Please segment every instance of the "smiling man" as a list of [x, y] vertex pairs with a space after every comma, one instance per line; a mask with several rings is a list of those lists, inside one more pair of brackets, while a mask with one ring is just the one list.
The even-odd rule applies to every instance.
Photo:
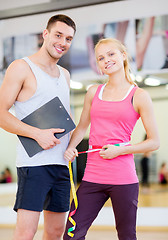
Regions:
[[[61, 138], [61, 142], [53, 134], [64, 131], [64, 129], [48, 129], [42, 130], [23, 123], [21, 120], [34, 111], [55, 97], [58, 96], [69, 113], [70, 109], [69, 96], [70, 76], [68, 71], [57, 64], [59, 60], [69, 49], [76, 30], [76, 26], [72, 19], [64, 15], [55, 15], [49, 19], [47, 26], [43, 33], [44, 42], [40, 50], [31, 56], [16, 60], [10, 64], [6, 72], [4, 80], [0, 90], [0, 127], [11, 133], [32, 138], [37, 141], [40, 146], [45, 150], [30, 158], [27, 154], [20, 142], [18, 143], [16, 164], [18, 177], [18, 188], [14, 210], [17, 211], [17, 222], [13, 240], [32, 240], [37, 230], [39, 220], [40, 212], [44, 210], [44, 231], [43, 240], [60, 240], [64, 230], [66, 213], [69, 209], [69, 196], [70, 188], [68, 167], [63, 155], [67, 147], [69, 139], [68, 134]], [[9, 110], [14, 103], [15, 107], [16, 117], [12, 115]]]

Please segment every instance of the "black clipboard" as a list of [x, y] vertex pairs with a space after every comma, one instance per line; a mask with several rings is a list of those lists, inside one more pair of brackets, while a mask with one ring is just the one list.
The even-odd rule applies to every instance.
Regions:
[[[73, 121], [58, 97], [56, 97], [51, 100], [39, 108], [23, 119], [21, 121], [32, 126], [42, 129], [58, 128], [65, 129], [65, 131], [61, 133], [58, 133], [54, 134], [57, 139], [58, 137], [58, 139], [62, 137], [71, 131], [76, 127]], [[31, 157], [32, 157], [39, 152], [43, 150], [44, 150], [34, 139], [18, 135], [18, 137], [26, 151], [30, 158]]]

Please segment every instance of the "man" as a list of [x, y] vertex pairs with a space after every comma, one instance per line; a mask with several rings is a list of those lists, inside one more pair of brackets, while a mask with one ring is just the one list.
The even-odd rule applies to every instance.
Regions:
[[[72, 19], [64, 15], [55, 15], [49, 19], [46, 29], [42, 32], [44, 41], [42, 46], [39, 51], [32, 55], [23, 59], [16, 60], [10, 64], [6, 72], [5, 77], [0, 90], [0, 127], [11, 133], [32, 138], [37, 141], [40, 146], [45, 150], [30, 158], [25, 151], [20, 142], [17, 151], [17, 159], [16, 163], [18, 178], [18, 188], [14, 210], [17, 211], [17, 221], [14, 236], [14, 240], [32, 240], [37, 230], [40, 213], [44, 209], [44, 231], [43, 240], [60, 240], [63, 233], [66, 213], [69, 209], [69, 194], [70, 190], [69, 175], [66, 161], [63, 156], [65, 150], [68, 144], [69, 136], [68, 134], [61, 138], [61, 141], [54, 136], [54, 133], [63, 132], [63, 129], [39, 129], [26, 124], [20, 120], [58, 95], [68, 112], [70, 107], [69, 100], [69, 91], [70, 79], [69, 72], [56, 64], [59, 60], [69, 49], [76, 30], [76, 26]], [[16, 117], [12, 115], [9, 111], [13, 104], [15, 105]]]

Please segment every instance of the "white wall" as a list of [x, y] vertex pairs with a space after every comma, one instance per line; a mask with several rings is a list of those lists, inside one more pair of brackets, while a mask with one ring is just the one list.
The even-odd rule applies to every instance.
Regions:
[[[158, 127], [160, 139], [160, 146], [159, 150], [156, 151], [157, 161], [157, 168], [158, 170], [162, 162], [167, 162], [168, 164], [168, 153], [167, 149], [168, 137], [168, 129], [167, 125], [168, 121], [168, 110], [167, 112], [168, 107], [168, 91], [164, 89], [166, 88], [164, 87], [157, 87], [155, 88], [151, 88], [147, 89], [147, 90], [152, 98], [153, 99], [153, 103], [154, 111]], [[132, 138], [133, 139], [132, 143], [137, 142], [142, 140], [144, 136], [144, 129], [140, 119], [135, 127]], [[165, 97], [164, 98], [165, 93], [167, 96]], [[157, 98], [158, 100], [155, 99]]]
[[[81, 27], [87, 24], [95, 24], [114, 21], [146, 17], [154, 15], [168, 14], [168, 0], [132, 0], [128, 1], [124, 1], [104, 4], [76, 9], [67, 10], [65, 11], [48, 13], [30, 16], [23, 17], [10, 19], [0, 21], [0, 62], [2, 58], [2, 42], [3, 38], [11, 36], [42, 32], [45, 27], [48, 20], [52, 15], [59, 13], [67, 14], [76, 22], [77, 26], [77, 31], [79, 32]], [[168, 114], [167, 112], [168, 100], [164, 100], [162, 101], [154, 101], [154, 107], [159, 129], [161, 140], [161, 146], [158, 152], [158, 163], [164, 160], [168, 161], [167, 146], [168, 130], [167, 126]], [[15, 151], [16, 137], [1, 130], [0, 133], [0, 171], [7, 163], [11, 167], [14, 173]], [[138, 130], [133, 134], [133, 138], [136, 142], [143, 138], [143, 130], [139, 122], [136, 127]], [[159, 96], [163, 96], [164, 93], [167, 97], [168, 93], [164, 91], [161, 91], [161, 88], [148, 89], [151, 95], [153, 94], [158, 97]], [[76, 121], [78, 121], [81, 109], [77, 109], [76, 114]], [[83, 100], [83, 95], [79, 97]]]
[[1, 172], [7, 167], [9, 167], [11, 170], [15, 181], [16, 179], [15, 161], [16, 159], [16, 142], [17, 140], [15, 135], [8, 133], [2, 129], [0, 129], [0, 172]]

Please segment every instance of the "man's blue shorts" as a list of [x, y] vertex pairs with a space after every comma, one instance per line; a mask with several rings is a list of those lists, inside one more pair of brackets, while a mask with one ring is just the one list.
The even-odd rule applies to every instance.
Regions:
[[16, 201], [14, 206], [14, 210], [22, 209], [34, 211], [39, 211], [46, 210], [54, 212], [67, 212], [69, 209], [70, 190], [70, 186], [69, 171], [67, 166], [61, 165], [47, 165], [45, 166], [21, 167], [17, 168], [18, 182], [18, 188], [16, 197]]

